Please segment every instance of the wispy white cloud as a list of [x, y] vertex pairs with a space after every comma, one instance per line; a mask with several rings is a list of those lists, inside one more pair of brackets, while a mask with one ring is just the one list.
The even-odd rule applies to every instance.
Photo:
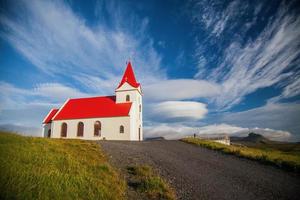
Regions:
[[17, 109], [25, 104], [26, 97], [27, 97], [30, 95], [32, 95], [32, 91], [28, 91], [24, 89], [16, 87], [14, 85], [4, 82], [0, 82], [0, 112], [4, 109], [8, 109], [13, 108]]
[[288, 98], [296, 96], [300, 94], [300, 76], [296, 76], [294, 80], [292, 80], [292, 82], [285, 87], [281, 95], [281, 98]]
[[17, 131], [21, 131], [22, 126], [24, 130], [33, 130], [30, 128], [34, 127], [36, 128], [41, 126], [42, 121], [51, 108], [59, 108], [62, 104], [68, 98], [82, 97], [87, 96], [91, 96], [91, 94], [84, 93], [74, 88], [66, 86], [61, 84], [55, 83], [49, 83], [39, 84], [32, 88], [20, 88], [8, 83], [4, 82], [0, 82], [0, 124], [8, 125], [14, 128], [10, 130]]
[[[38, 68], [47, 73], [58, 75], [85, 73], [91, 75], [96, 75], [101, 78], [106, 79], [114, 75], [120, 75], [123, 71], [125, 61], [131, 58], [137, 67], [136, 70], [137, 74], [144, 74], [139, 78], [148, 80], [152, 77], [162, 77], [164, 76], [160, 69], [160, 57], [153, 47], [152, 42], [144, 31], [147, 24], [143, 19], [134, 24], [129, 25], [127, 30], [123, 28], [126, 25], [121, 26], [120, 22], [125, 23], [123, 13], [110, 10], [107, 11], [113, 16], [113, 27], [109, 28], [103, 24], [99, 23], [94, 26], [88, 26], [85, 20], [80, 16], [75, 14], [69, 5], [59, 1], [21, 1], [15, 4], [15, 16], [11, 18], [3, 13], [0, 16], [0, 23], [7, 30], [1, 33], [1, 37], [9, 41], [18, 51]], [[113, 9], [110, 5], [106, 9]]]
[[31, 105], [36, 104], [40, 106], [43, 105], [48, 106], [58, 105], [64, 102], [66, 99], [71, 98], [91, 96], [93, 94], [84, 93], [76, 89], [62, 84], [56, 83], [48, 83], [38, 84], [33, 88], [26, 89], [17, 87], [9, 83], [4, 82], [0, 82], [0, 110], [9, 109], [16, 109], [16, 110], [21, 108], [28, 107]]
[[221, 91], [221, 87], [217, 84], [210, 82], [202, 80], [186, 79], [176, 79], [172, 80], [162, 80], [152, 84], [146, 85], [142, 88], [145, 92], [145, 98], [153, 101], [162, 100], [180, 100], [193, 99], [203, 97], [208, 97], [217, 96]]
[[244, 128], [237, 126], [227, 124], [223, 123], [219, 124], [215, 124], [199, 127], [199, 128], [197, 133], [203, 136], [206, 135], [212, 135], [227, 134], [229, 135], [234, 133], [246, 130], [248, 130], [248, 128]]
[[[237, 26], [244, 26], [244, 33], [246, 28], [250, 26], [251, 22], [255, 21], [258, 14], [262, 8], [262, 3], [258, 3], [255, 9], [250, 10], [249, 2], [238, 0], [229, 1], [215, 0], [202, 0], [200, 1], [191, 1], [193, 9], [192, 8], [191, 16], [198, 27], [204, 27], [209, 33], [208, 35], [211, 37], [218, 38], [224, 33], [222, 32], [230, 31]], [[245, 16], [247, 14], [250, 12], [255, 15], [250, 23]], [[242, 16], [240, 15], [244, 14], [245, 20], [244, 24], [239, 24], [237, 19]]]
[[85, 74], [80, 74], [72, 77], [79, 82], [82, 87], [82, 88], [98, 95], [113, 95], [116, 88], [118, 84], [121, 79], [121, 77], [116, 76], [112, 76], [106, 79], [103, 79], [97, 76]]
[[186, 120], [198, 120], [204, 118], [208, 111], [205, 104], [199, 102], [191, 101], [164, 101], [166, 102], [157, 103], [151, 106], [148, 114], [151, 115], [155, 116], [155, 118], [162, 120], [181, 120], [179, 121]]
[[294, 97], [300, 95], [300, 73], [296, 74], [293, 74], [293, 75], [283, 88], [283, 90], [281, 94], [268, 100], [269, 103], [273, 103], [280, 102], [282, 100]]
[[[238, 38], [230, 42], [229, 46], [225, 47], [225, 51], [219, 61], [219, 65], [208, 73], [203, 73], [206, 69], [203, 68], [202, 59], [206, 60], [201, 53], [202, 51], [200, 46], [200, 51], [197, 55], [200, 61], [199, 72], [195, 77], [201, 78], [205, 78], [204, 75], [209, 74], [207, 79], [214, 82], [218, 82], [222, 87], [222, 93], [211, 100], [216, 104], [219, 109], [226, 110], [241, 102], [245, 96], [261, 88], [275, 85], [292, 77], [292, 73], [286, 73], [291, 64], [298, 65], [300, 64], [299, 58], [300, 52], [299, 46], [300, 42], [298, 38], [300, 37], [300, 19], [298, 15], [292, 12], [289, 12], [288, 5], [282, 3], [278, 11], [259, 35], [254, 39], [242, 43]], [[219, 18], [220, 22], [215, 22], [214, 24], [225, 24], [229, 19]], [[297, 81], [290, 86], [294, 88], [300, 87]], [[239, 15], [243, 16], [244, 12], [237, 10], [232, 13], [238, 12]], [[228, 17], [232, 16], [227, 14], [226, 8], [223, 14]], [[225, 30], [222, 28], [217, 28], [219, 32]], [[233, 8], [229, 4], [228, 8]], [[243, 37], [245, 33], [241, 33]], [[259, 6], [261, 10], [261, 5], [257, 5]], [[253, 11], [257, 13], [260, 11]]]
[[235, 124], [239, 126], [246, 127], [256, 127], [276, 129], [290, 131], [293, 135], [294, 139], [300, 140], [299, 136], [300, 124], [299, 125], [300, 117], [300, 105], [297, 103], [268, 103], [267, 105], [260, 107], [252, 109], [246, 111], [229, 113], [224, 113], [221, 118], [220, 121], [231, 124]]
[[83, 93], [77, 89], [63, 85], [59, 83], [42, 83], [44, 84], [39, 84], [35, 87], [31, 93], [36, 96], [44, 97], [48, 99], [49, 100], [61, 103], [62, 102], [66, 100], [68, 98], [75, 98], [91, 96], [92, 94]]
[[197, 133], [197, 127], [187, 126], [186, 126], [179, 124], [171, 124], [163, 123], [161, 124], [155, 124], [155, 126], [148, 126], [144, 127], [144, 137], [146, 138], [159, 137], [163, 137], [167, 139], [179, 139], [184, 137], [188, 135], [192, 135], [195, 133]]

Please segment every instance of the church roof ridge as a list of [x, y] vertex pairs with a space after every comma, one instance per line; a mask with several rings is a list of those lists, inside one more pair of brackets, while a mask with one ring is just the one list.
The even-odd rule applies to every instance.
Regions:
[[62, 106], [57, 114], [51, 120], [57, 120], [78, 119], [90, 118], [109, 117], [113, 117], [128, 116], [129, 114], [132, 103], [131, 102], [121, 103], [116, 103], [115, 96], [101, 96], [97, 97], [92, 97], [84, 98], [70, 99], [66, 102], [64, 106]]

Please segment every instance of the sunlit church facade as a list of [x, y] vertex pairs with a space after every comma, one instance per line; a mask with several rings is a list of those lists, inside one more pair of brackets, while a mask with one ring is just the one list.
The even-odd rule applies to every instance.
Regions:
[[93, 140], [118, 140], [139, 141], [143, 140], [142, 100], [141, 85], [136, 80], [132, 66], [130, 62], [128, 62], [125, 72], [121, 81], [115, 91], [115, 96], [104, 96], [81, 98], [73, 99], [69, 99], [58, 109], [52, 109], [44, 119], [43, 122], [43, 133], [44, 137], [57, 138], [65, 138]]

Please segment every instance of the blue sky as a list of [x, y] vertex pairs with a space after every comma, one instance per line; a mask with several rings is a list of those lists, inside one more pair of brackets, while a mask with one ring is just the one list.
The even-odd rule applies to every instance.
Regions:
[[226, 133], [236, 135], [244, 135], [253, 130], [275, 140], [300, 140], [300, 18], [300, 7], [298, 1], [244, 1], [240, 0], [226, 1], [216, 0], [168, 1], [28, 1], [1, 0], [0, 7], [0, 127], [36, 135], [41, 134], [41, 122], [51, 107], [60, 107], [67, 98], [107, 95], [112, 95], [120, 80], [128, 59], [132, 61], [137, 78], [141, 82], [144, 94], [144, 124], [146, 136], [164, 136], [168, 138], [176, 138], [193, 133], [208, 134]]

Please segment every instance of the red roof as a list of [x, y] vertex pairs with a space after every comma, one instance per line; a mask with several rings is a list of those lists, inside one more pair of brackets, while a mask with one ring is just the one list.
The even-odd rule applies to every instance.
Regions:
[[47, 116], [45, 118], [43, 122], [44, 123], [46, 124], [51, 122], [53, 117], [57, 112], [59, 109], [51, 109]]
[[137, 82], [135, 77], [133, 69], [130, 60], [127, 65], [127, 67], [124, 74], [122, 79], [118, 87], [117, 86], [117, 90], [119, 88], [126, 82], [131, 85], [131, 86], [136, 88], [140, 86], [140, 83]]
[[78, 119], [85, 118], [111, 117], [128, 116], [131, 106], [131, 102], [125, 103], [115, 103], [115, 96], [103, 96], [101, 97], [91, 97], [87, 98], [69, 99], [61, 108], [53, 118], [52, 120]]

